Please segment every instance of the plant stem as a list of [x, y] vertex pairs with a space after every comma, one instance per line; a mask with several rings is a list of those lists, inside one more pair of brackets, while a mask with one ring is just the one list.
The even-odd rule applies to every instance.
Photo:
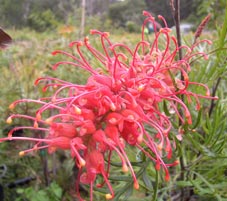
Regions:
[[[180, 20], [180, 0], [175, 0], [174, 4], [173, 1], [170, 0], [170, 4], [172, 8], [172, 11], [176, 28], [176, 34], [178, 47], [180, 47], [182, 45], [181, 40]], [[180, 156], [180, 165], [181, 169], [180, 180], [184, 181], [185, 177], [185, 172], [184, 174], [185, 169], [185, 165], [183, 156], [184, 155]], [[182, 58], [182, 49], [180, 48], [178, 52], [179, 60], [183, 59]], [[181, 191], [181, 200], [183, 201], [184, 199], [184, 188], [182, 188]], [[181, 80], [184, 80], [182, 73], [181, 75]], [[182, 101], [184, 101], [184, 99], [185, 98], [181, 97]], [[179, 122], [179, 126], [181, 126], [181, 124], [183, 123]]]
[[158, 192], [159, 180], [159, 173], [157, 169], [156, 172], [155, 183], [154, 190], [153, 199], [151, 200], [156, 201], [157, 199]]
[[86, 6], [86, 0], [82, 0], [81, 7], [82, 7], [81, 16], [81, 24], [80, 37], [83, 37], [84, 36], [85, 22], [85, 14], [86, 10], [85, 12]]
[[49, 171], [48, 167], [47, 156], [46, 155], [42, 156], [42, 158], [43, 172], [45, 181], [45, 185], [48, 186], [49, 186], [50, 182], [49, 175]]
[[[217, 89], [220, 83], [221, 79], [221, 77], [218, 77], [217, 81], [214, 87], [213, 86], [212, 95], [214, 97], [216, 95]], [[213, 98], [211, 101], [211, 103], [209, 111], [209, 117], [210, 117], [212, 113], [215, 106], [214, 100], [215, 101]]]
[[[181, 39], [180, 24], [180, 0], [175, 0], [175, 8], [174, 17], [176, 29], [177, 40], [178, 46], [179, 48], [181, 45]], [[179, 49], [178, 53], [179, 57], [179, 60], [183, 59], [182, 58], [182, 49]]]

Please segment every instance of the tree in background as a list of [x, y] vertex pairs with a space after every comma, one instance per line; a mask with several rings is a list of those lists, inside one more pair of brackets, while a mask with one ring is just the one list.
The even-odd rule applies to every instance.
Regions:
[[21, 0], [19, 4], [17, 0], [0, 0], [0, 17], [1, 15], [0, 21], [1, 27], [2, 25], [7, 26], [11, 26], [18, 27], [25, 26], [28, 15], [28, 13], [30, 9], [30, 1], [28, 0]]
[[[161, 15], [165, 18], [168, 23], [169, 26], [173, 26], [174, 24], [174, 20], [172, 16], [170, 5], [170, 1], [168, 0], [161, 0], [157, 1], [151, 0], [145, 0], [147, 6], [149, 10], [150, 11], [156, 15]], [[195, 6], [201, 1], [195, 0], [190, 0], [192, 1], [185, 0], [181, 0], [181, 6], [180, 10], [181, 16], [180, 16], [182, 20], [184, 20], [188, 18], [191, 14], [195, 15]]]
[[97, 15], [97, 14], [99, 15], [109, 11], [109, 8], [110, 0], [87, 0], [86, 11], [87, 9], [87, 15], [91, 16], [92, 15]]
[[111, 5], [110, 6], [109, 12], [109, 16], [115, 26], [119, 27], [127, 27], [127, 25], [137, 26], [140, 25], [143, 20], [143, 18], [141, 15], [142, 11], [145, 10], [146, 10], [146, 5], [144, 1], [131, 0], [127, 0], [122, 2], [117, 2]]
[[[49, 1], [43, 0], [36, 1], [28, 0], [0, 0], [0, 22], [1, 26], [4, 26], [20, 28], [28, 26], [28, 27], [41, 31], [48, 29], [52, 29], [57, 26], [56, 22], [63, 24], [72, 23], [80, 28], [82, 0], [67, 0], [63, 1], [59, 0], [53, 0]], [[164, 16], [169, 26], [174, 26], [174, 21], [171, 12], [169, 0], [160, 0], [156, 1], [152, 0], [143, 0], [139, 1], [135, 0], [127, 0], [123, 1], [113, 0], [87, 0], [86, 9], [86, 15], [92, 17], [96, 17], [95, 22], [101, 21], [101, 24], [104, 25], [104, 23], [107, 19], [116, 27], [120, 27], [127, 28], [139, 26], [142, 21], [141, 13], [144, 9], [152, 12], [155, 16], [160, 15]], [[190, 20], [197, 25], [209, 12], [213, 13], [213, 20], [217, 19], [217, 15], [224, 14], [224, 8], [225, 0], [209, 0], [205, 1], [199, 0], [181, 0], [181, 20]], [[95, 23], [92, 19], [88, 19], [88, 27], [89, 25], [89, 21], [93, 24]], [[219, 10], [218, 14], [212, 11]]]

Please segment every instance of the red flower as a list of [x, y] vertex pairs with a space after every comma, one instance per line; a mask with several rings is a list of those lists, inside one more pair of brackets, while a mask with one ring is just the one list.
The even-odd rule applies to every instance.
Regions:
[[[199, 98], [205, 98], [212, 99], [209, 94], [209, 89], [203, 84], [191, 82], [187, 76], [190, 69], [190, 59], [197, 54], [207, 55], [203, 53], [193, 53], [195, 46], [189, 47], [178, 47], [176, 40], [170, 33], [169, 28], [165, 27], [155, 32], [155, 38], [152, 44], [148, 43], [142, 32], [142, 40], [132, 49], [123, 44], [113, 44], [109, 39], [109, 33], [92, 30], [91, 34], [99, 35], [103, 51], [99, 51], [90, 45], [88, 38], [78, 42], [73, 42], [69, 45], [77, 51], [78, 56], [62, 51], [56, 51], [52, 54], [63, 54], [69, 57], [74, 61], [57, 62], [53, 67], [55, 69], [61, 65], [67, 64], [87, 70], [91, 75], [85, 85], [80, 85], [49, 77], [37, 79], [36, 84], [48, 81], [42, 91], [54, 86], [56, 90], [51, 97], [38, 100], [25, 99], [16, 101], [10, 105], [11, 110], [20, 102], [28, 102], [40, 104], [40, 108], [36, 112], [35, 117], [19, 114], [15, 114], [9, 117], [7, 122], [11, 123], [13, 118], [24, 118], [34, 122], [32, 127], [23, 126], [12, 129], [7, 138], [2, 138], [1, 141], [10, 140], [26, 140], [35, 142], [34, 148], [20, 152], [21, 156], [31, 151], [48, 148], [50, 154], [57, 149], [70, 150], [72, 156], [75, 160], [80, 172], [80, 182], [90, 185], [91, 200], [93, 200], [92, 193], [97, 175], [102, 176], [104, 182], [97, 187], [102, 187], [105, 183], [110, 191], [105, 197], [110, 200], [115, 196], [112, 187], [108, 179], [110, 172], [110, 166], [111, 158], [104, 159], [115, 151], [122, 163], [123, 172], [130, 170], [134, 183], [135, 190], [139, 188], [135, 172], [127, 155], [125, 147], [130, 146], [136, 147], [155, 163], [157, 170], [164, 169], [166, 181], [170, 179], [168, 167], [177, 165], [178, 161], [168, 164], [164, 163], [164, 158], [171, 159], [174, 146], [174, 141], [169, 139], [169, 133], [172, 128], [171, 117], [165, 115], [162, 108], [164, 103], [170, 108], [172, 113], [178, 117], [183, 124], [192, 124], [191, 114], [185, 103], [178, 96], [185, 95], [190, 102], [192, 97], [196, 99], [197, 109], [200, 109]], [[13, 137], [13, 132], [18, 129], [26, 129], [35, 130], [46, 134], [44, 138]], [[99, 63], [99, 69], [93, 68], [81, 50], [83, 46]], [[207, 90], [205, 95], [196, 94], [188, 89], [188, 85], [197, 85]], [[186, 48], [186, 53], [182, 60], [175, 60], [176, 55], [180, 48]], [[144, 12], [146, 18], [143, 25], [143, 29], [149, 21], [155, 25], [154, 19], [149, 13]], [[46, 111], [55, 111], [49, 118], [43, 119], [43, 113], [47, 114]], [[161, 37], [166, 39], [163, 49], [159, 44]], [[178, 79], [179, 75], [183, 75], [183, 80]], [[68, 93], [60, 93], [64, 90]]]

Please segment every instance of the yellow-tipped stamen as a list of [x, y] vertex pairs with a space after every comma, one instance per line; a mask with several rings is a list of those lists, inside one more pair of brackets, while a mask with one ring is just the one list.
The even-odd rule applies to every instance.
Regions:
[[161, 142], [157, 147], [160, 152], [163, 148], [163, 146]]
[[114, 197], [110, 194], [106, 194], [106, 199], [109, 200], [113, 198]]
[[141, 134], [137, 137], [137, 141], [139, 144], [142, 143], [143, 139], [143, 134]]
[[110, 105], [110, 109], [113, 111], [116, 111], [116, 107], [112, 102]]
[[44, 121], [48, 124], [51, 124], [53, 120], [51, 117], [47, 119]]
[[131, 120], [135, 120], [135, 118], [133, 114], [131, 114], [126, 117]]
[[138, 182], [134, 182], [134, 189], [138, 190], [139, 188], [139, 183]]
[[24, 151], [20, 151], [19, 153], [19, 157], [20, 155], [21, 157], [25, 155], [25, 152]]
[[178, 160], [177, 160], [173, 163], [176, 165], [177, 165], [181, 162]]
[[12, 122], [12, 118], [10, 117], [8, 117], [6, 121], [7, 124], [11, 124]]
[[76, 44], [79, 46], [83, 46], [83, 43], [84, 42], [80, 41]]
[[140, 85], [138, 88], [139, 93], [140, 92], [144, 90], [145, 86], [144, 85]]
[[79, 161], [80, 167], [84, 167], [86, 165], [86, 161], [84, 159], [80, 158]]
[[128, 171], [128, 166], [126, 164], [122, 166], [122, 171], [125, 173], [129, 172]]
[[117, 123], [117, 119], [113, 117], [114, 118], [109, 119], [109, 122], [112, 124], [116, 124]]
[[39, 122], [42, 118], [42, 117], [40, 113], [38, 113], [36, 114], [36, 118]]
[[34, 122], [34, 123], [33, 127], [36, 128], [38, 128], [39, 127], [37, 122]]
[[9, 109], [12, 110], [16, 107], [15, 106], [13, 103], [9, 105]]
[[75, 113], [78, 115], [80, 115], [82, 112], [80, 108], [74, 105], [73, 105]]
[[105, 37], [109, 37], [110, 35], [110, 33], [108, 32], [104, 32]]

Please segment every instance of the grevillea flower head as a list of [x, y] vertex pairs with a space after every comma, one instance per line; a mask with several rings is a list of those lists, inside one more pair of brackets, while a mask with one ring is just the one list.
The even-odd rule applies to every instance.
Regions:
[[[22, 118], [33, 121], [33, 125], [17, 127], [11, 130], [8, 136], [0, 141], [11, 140], [22, 140], [34, 142], [34, 146], [30, 149], [21, 151], [19, 155], [24, 155], [32, 151], [47, 148], [50, 154], [58, 149], [69, 150], [79, 170], [79, 182], [90, 185], [91, 200], [93, 200], [92, 194], [94, 185], [100, 188], [106, 184], [110, 192], [106, 194], [106, 199], [113, 199], [114, 191], [109, 179], [111, 164], [111, 155], [114, 151], [122, 163], [122, 171], [131, 173], [135, 189], [139, 189], [139, 183], [127, 153], [127, 146], [135, 147], [147, 156], [154, 164], [157, 170], [164, 169], [166, 181], [170, 179], [168, 167], [179, 164], [172, 157], [175, 142], [169, 138], [169, 134], [172, 129], [171, 116], [167, 116], [163, 111], [162, 107], [164, 103], [170, 108], [172, 113], [184, 124], [192, 124], [191, 114], [187, 106], [180, 97], [184, 95], [189, 100], [196, 100], [197, 109], [200, 109], [200, 98], [212, 99], [208, 87], [200, 83], [190, 82], [188, 75], [191, 57], [202, 55], [206, 59], [206, 54], [202, 52], [194, 52], [195, 46], [202, 42], [211, 43], [206, 40], [195, 43], [190, 47], [186, 46], [178, 47], [176, 39], [171, 33], [163, 17], [159, 16], [165, 25], [161, 30], [156, 31], [154, 18], [148, 12], [144, 12], [145, 18], [142, 28], [142, 39], [132, 49], [124, 44], [111, 42], [108, 33], [92, 30], [91, 34], [100, 37], [101, 46], [103, 50], [99, 51], [90, 44], [88, 37], [81, 41], [70, 42], [70, 47], [78, 54], [76, 55], [60, 50], [54, 51], [52, 55], [61, 54], [68, 56], [72, 61], [60, 61], [54, 65], [53, 70], [63, 65], [68, 65], [88, 71], [90, 75], [86, 84], [81, 85], [51, 77], [43, 77], [36, 80], [35, 84], [49, 83], [43, 86], [44, 91], [51, 87], [55, 89], [51, 97], [45, 97], [38, 100], [24, 99], [16, 101], [10, 105], [11, 109], [23, 102], [41, 105], [34, 116], [13, 114], [6, 120], [10, 124], [14, 118]], [[45, 138], [33, 137], [14, 137], [13, 132], [18, 129], [28, 129], [33, 131], [45, 133]], [[153, 23], [155, 32], [153, 43], [146, 41], [144, 35], [144, 29], [147, 23]], [[83, 54], [82, 47], [98, 62], [100, 66], [92, 66], [87, 57]], [[189, 90], [189, 85], [197, 85], [205, 90], [204, 94], [197, 94]], [[176, 60], [177, 52], [183, 48], [187, 51], [181, 60]], [[99, 174], [103, 179], [103, 184], [96, 184], [96, 179]], [[43, 118], [48, 114], [52, 114], [47, 118]], [[184, 79], [179, 79], [181, 74]]]

